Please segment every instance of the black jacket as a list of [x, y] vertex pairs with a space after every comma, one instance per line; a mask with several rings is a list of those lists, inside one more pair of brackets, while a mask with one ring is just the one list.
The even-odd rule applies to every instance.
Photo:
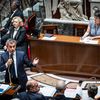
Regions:
[[17, 42], [17, 49], [19, 49], [26, 52], [27, 51], [27, 47], [26, 36], [26, 29], [24, 27], [20, 27], [17, 32], [16, 36], [13, 38], [14, 28], [15, 27], [11, 27], [9, 30], [9, 33], [6, 33], [1, 39], [1, 44], [4, 46], [7, 40], [7, 39], [11, 38], [16, 40]]
[[23, 93], [19, 93], [17, 97], [21, 100], [47, 100], [42, 94], [30, 92], [21, 92]]

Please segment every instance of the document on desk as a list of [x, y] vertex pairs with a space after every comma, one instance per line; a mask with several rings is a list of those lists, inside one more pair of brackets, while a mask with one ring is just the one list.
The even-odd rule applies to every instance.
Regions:
[[0, 84], [0, 94], [2, 94], [6, 91], [11, 88], [11, 86], [7, 84]]
[[40, 94], [41, 92], [44, 96], [53, 97], [56, 91], [56, 88], [51, 86], [45, 86], [41, 88], [40, 89]]
[[45, 37], [41, 38], [44, 40], [55, 40], [57, 38], [54, 36], [50, 37]]
[[91, 37], [87, 37], [83, 39], [80, 38], [80, 42], [82, 42], [88, 44], [98, 44], [98, 40], [93, 40], [89, 38]]
[[99, 97], [100, 95], [100, 86], [98, 86], [98, 94], [97, 92], [96, 97]]
[[70, 89], [66, 88], [64, 92], [65, 97], [71, 98], [75, 98], [76, 96], [76, 89]]

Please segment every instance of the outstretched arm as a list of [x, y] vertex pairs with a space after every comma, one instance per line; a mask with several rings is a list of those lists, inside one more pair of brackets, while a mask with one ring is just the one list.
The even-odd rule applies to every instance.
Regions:
[[91, 39], [96, 39], [100, 38], [100, 35], [96, 36], [91, 37]]
[[32, 67], [36, 67], [37, 71], [39, 72], [43, 72], [41, 68], [42, 67], [37, 66], [38, 62], [39, 64], [39, 59], [37, 58], [33, 58], [35, 59], [31, 62], [28, 58], [27, 55], [24, 55], [24, 60], [27, 65], [27, 66]]
[[82, 39], [83, 39], [89, 35], [90, 30], [90, 26], [88, 25], [87, 31], [85, 33], [82, 37]]

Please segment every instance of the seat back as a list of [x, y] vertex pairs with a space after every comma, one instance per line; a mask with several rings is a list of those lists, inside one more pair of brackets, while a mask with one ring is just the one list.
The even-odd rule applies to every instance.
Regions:
[[29, 34], [33, 33], [35, 28], [36, 22], [36, 13], [34, 11], [33, 14], [29, 17], [27, 22], [28, 26], [28, 32]]
[[43, 34], [47, 33], [54, 34], [58, 34], [58, 25], [54, 24], [45, 24], [47, 25], [42, 25], [42, 33], [45, 33]]

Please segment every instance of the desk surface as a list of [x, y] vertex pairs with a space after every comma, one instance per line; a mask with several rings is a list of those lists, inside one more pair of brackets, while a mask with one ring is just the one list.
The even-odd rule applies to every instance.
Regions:
[[7, 90], [2, 94], [0, 95], [13, 95], [18, 92], [19, 88], [20, 90], [20, 85], [11, 85], [11, 88]]
[[39, 40], [52, 42], [60, 42], [71, 43], [75, 43], [89, 45], [100, 45], [100, 39], [95, 39], [98, 40], [98, 44], [90, 44], [86, 43], [88, 44], [80, 42], [80, 37], [78, 36], [71, 36], [59, 35], [55, 35], [53, 36], [57, 38], [56, 39], [51, 41], [47, 40], [43, 40], [42, 37], [43, 39], [44, 34], [41, 34], [39, 39], [38, 38], [38, 42]]
[[52, 41], [46, 40], [41, 40], [42, 36], [39, 40], [30, 40], [31, 51], [31, 55], [32, 59], [36, 57], [39, 57], [40, 59], [39, 66], [41, 66], [45, 72], [49, 72], [57, 74], [74, 75], [78, 76], [91, 77], [91, 76], [98, 77], [100, 78], [100, 52], [100, 42], [99, 40], [99, 44], [85, 44], [80, 42], [80, 37], [68, 36], [60, 35], [56, 35], [57, 39]]

